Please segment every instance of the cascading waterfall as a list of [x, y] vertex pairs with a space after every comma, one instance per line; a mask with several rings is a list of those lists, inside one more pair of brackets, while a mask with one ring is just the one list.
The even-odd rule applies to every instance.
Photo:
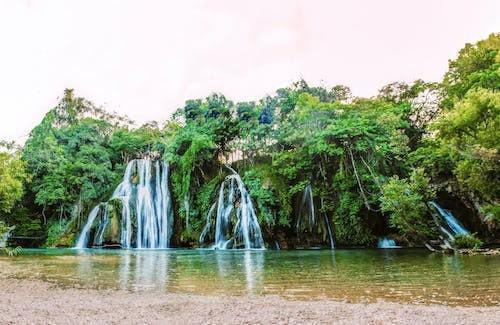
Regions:
[[85, 225], [81, 232], [76, 244], [75, 248], [86, 248], [88, 245], [90, 230], [96, 218], [100, 211], [100, 205], [98, 205], [93, 208], [88, 217]]
[[[199, 242], [202, 246], [206, 242], [209, 234], [215, 230], [215, 234], [213, 248], [218, 249], [238, 248], [251, 249], [264, 249], [265, 247], [261, 231], [250, 195], [247, 191], [241, 178], [232, 168], [228, 167], [232, 173], [221, 183], [217, 202], [211, 208], [207, 216], [207, 223], [200, 236]], [[216, 210], [215, 225], [213, 223], [213, 215]]]
[[211, 222], [213, 213], [217, 207], [217, 202], [215, 202], [211, 207], [207, 215], [206, 219], [206, 223], [204, 229], [203, 229], [199, 239], [199, 243], [201, 244], [205, 243], [207, 237], [210, 233], [212, 226]]
[[104, 207], [103, 214], [102, 214], [98, 229], [94, 237], [94, 243], [93, 241], [94, 246], [102, 246], [104, 241], [104, 235], [110, 221], [109, 218], [109, 207], [110, 206], [106, 205]]
[[[158, 161], [152, 161], [148, 159], [139, 159], [130, 161], [126, 168], [123, 180], [115, 190], [110, 200], [106, 203], [101, 203], [92, 210], [83, 229], [77, 241], [76, 248], [88, 248], [90, 234], [94, 229], [93, 246], [102, 246], [110, 238], [119, 237], [114, 244], [118, 244], [123, 248], [168, 248], [172, 234], [173, 220], [172, 201], [168, 185], [169, 167], [167, 163]], [[113, 214], [117, 201], [121, 207], [121, 213]], [[116, 236], [112, 235], [115, 228], [120, 232]], [[115, 214], [118, 219], [114, 219]]]
[[444, 221], [447, 227], [440, 226], [441, 231], [444, 233], [452, 240], [456, 235], [469, 234], [469, 231], [465, 229], [449, 210], [442, 208], [436, 201], [432, 201], [428, 204], [435, 209], [435, 210]]
[[316, 212], [311, 184], [308, 184], [304, 189], [298, 212], [296, 226], [297, 236], [299, 237], [303, 232], [307, 230], [311, 234], [317, 236], [320, 229], [324, 235], [324, 240], [327, 235], [329, 247], [334, 250], [334, 242], [331, 224], [328, 218], [325, 214], [321, 214], [322, 218], [318, 219], [316, 216]]

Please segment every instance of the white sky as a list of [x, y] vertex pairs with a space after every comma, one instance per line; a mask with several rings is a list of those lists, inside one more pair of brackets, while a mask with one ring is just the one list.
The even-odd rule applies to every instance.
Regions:
[[351, 1], [286, 0], [220, 1], [58, 1], [0, 0], [0, 138], [23, 142], [27, 134], [57, 102], [64, 88], [75, 88], [75, 92], [110, 110], [125, 114], [140, 123], [150, 120], [165, 120], [189, 98], [203, 97], [216, 90], [237, 101], [257, 99], [302, 77], [310, 83], [328, 86], [343, 84], [350, 86], [356, 96], [372, 96], [383, 85], [396, 80], [410, 81], [419, 78], [431, 81], [439, 81], [447, 67], [447, 63], [466, 42], [474, 42], [500, 30], [500, 1], [435, 0]]

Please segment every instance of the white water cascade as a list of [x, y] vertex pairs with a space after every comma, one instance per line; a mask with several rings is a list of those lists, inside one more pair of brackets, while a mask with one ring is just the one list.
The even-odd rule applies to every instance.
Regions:
[[[232, 174], [226, 177], [220, 187], [219, 194], [217, 202], [213, 204], [207, 216], [207, 222], [199, 240], [200, 244], [204, 245], [210, 233], [215, 231], [214, 243], [212, 248], [217, 249], [239, 248], [250, 249], [264, 249], [265, 247], [261, 231], [253, 205], [251, 198], [245, 187], [241, 177], [232, 168], [228, 167], [231, 170]], [[213, 222], [213, 215], [216, 210], [215, 226]]]
[[428, 204], [435, 209], [441, 218], [445, 221], [446, 227], [440, 226], [441, 231], [444, 233], [452, 240], [456, 235], [469, 234], [469, 231], [465, 229], [449, 210], [442, 208], [436, 201], [432, 201]]
[[313, 193], [311, 184], [308, 184], [304, 189], [297, 216], [296, 226], [297, 236], [300, 236], [305, 230], [317, 237], [322, 233], [324, 242], [327, 238], [330, 249], [334, 249], [334, 242], [331, 224], [327, 216], [320, 213], [321, 218], [318, 219], [316, 215], [316, 211], [314, 203]]
[[100, 204], [93, 208], [88, 217], [87, 222], [81, 232], [76, 244], [75, 248], [86, 248], [88, 245], [90, 230], [97, 216], [100, 211]]
[[400, 248], [400, 246], [397, 246], [395, 240], [384, 237], [379, 240], [378, 243], [377, 247], [383, 249]]
[[[172, 201], [168, 185], [169, 167], [167, 163], [145, 159], [137, 159], [129, 162], [126, 169], [123, 180], [115, 190], [110, 200], [106, 203], [101, 203], [92, 210], [82, 231], [77, 241], [76, 248], [85, 248], [89, 246], [91, 230], [94, 229], [93, 246], [102, 246], [105, 240], [106, 232], [113, 232], [113, 225], [119, 228], [118, 243], [123, 248], [169, 248], [172, 233], [173, 221]], [[110, 213], [112, 204], [118, 200], [122, 209], [118, 221], [113, 224]]]
[[3, 229], [3, 232], [0, 232], [0, 249], [2, 248], [6, 248], [7, 246], [7, 242], [11, 234], [11, 231], [15, 228], [13, 227], [7, 227]]

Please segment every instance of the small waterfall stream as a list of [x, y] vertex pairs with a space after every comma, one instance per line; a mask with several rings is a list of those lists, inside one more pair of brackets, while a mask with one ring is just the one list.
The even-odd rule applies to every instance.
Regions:
[[[315, 214], [315, 210], [313, 197], [312, 188], [309, 183], [304, 189], [302, 197], [301, 204], [299, 210], [299, 214], [297, 219], [296, 228], [298, 232], [302, 224], [306, 224], [306, 227], [311, 231], [313, 231], [313, 227], [316, 225]], [[305, 212], [306, 218], [302, 217]]]
[[395, 240], [384, 237], [384, 238], [379, 239], [377, 246], [379, 248], [385, 249], [394, 248], [400, 248], [400, 246], [397, 246]]
[[440, 226], [441, 231], [447, 235], [449, 239], [453, 240], [454, 236], [459, 235], [465, 234], [469, 234], [469, 232], [455, 217], [449, 210], [442, 208], [436, 201], [432, 201], [428, 204], [434, 208], [437, 213], [445, 223], [445, 227]]
[[[113, 238], [120, 238], [112, 244], [118, 244], [123, 248], [168, 248], [172, 234], [173, 220], [172, 201], [168, 185], [169, 167], [167, 163], [158, 161], [152, 161], [148, 159], [138, 159], [130, 161], [126, 168], [123, 181], [117, 186], [109, 202], [98, 205], [91, 211], [76, 243], [76, 248], [85, 248], [89, 246], [90, 236], [93, 229], [93, 246], [102, 246], [109, 239], [107, 234], [115, 232]], [[121, 207], [121, 214], [112, 215], [117, 202]], [[115, 221], [115, 217], [119, 219]]]
[[88, 246], [90, 230], [96, 218], [100, 211], [100, 205], [98, 205], [93, 208], [88, 217], [85, 225], [81, 232], [76, 244], [75, 248], [85, 248]]
[[[318, 238], [322, 236], [321, 240], [324, 242], [328, 241], [329, 249], [334, 249], [335, 244], [334, 242], [331, 223], [327, 215], [320, 213], [320, 218], [317, 219], [312, 188], [311, 184], [309, 184], [304, 188], [298, 212], [296, 224], [296, 231], [298, 237], [306, 231], [314, 237]], [[324, 201], [321, 200], [321, 206]]]
[[[212, 247], [216, 249], [241, 248], [248, 249], [264, 249], [265, 247], [261, 231], [250, 195], [247, 191], [241, 178], [234, 169], [227, 167], [231, 170], [232, 174], [226, 177], [220, 187], [219, 194], [217, 202], [213, 204], [207, 216], [207, 221], [199, 240], [201, 245], [205, 245], [210, 233], [215, 231], [214, 243]], [[213, 223], [213, 215], [216, 210], [215, 225]]]

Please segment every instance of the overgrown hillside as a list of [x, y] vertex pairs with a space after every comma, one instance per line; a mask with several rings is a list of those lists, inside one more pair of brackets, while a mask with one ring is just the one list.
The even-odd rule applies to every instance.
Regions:
[[316, 217], [332, 224], [336, 244], [342, 246], [373, 246], [379, 238], [388, 236], [408, 245], [419, 245], [440, 235], [429, 202], [436, 201], [449, 210], [473, 233], [486, 243], [498, 242], [500, 217], [500, 34], [492, 34], [485, 40], [466, 45], [449, 64], [449, 68], [441, 83], [431, 83], [420, 80], [410, 83], [396, 82], [382, 87], [378, 95], [372, 98], [359, 98], [352, 95], [348, 87], [340, 85], [329, 89], [311, 86], [302, 80], [254, 102], [234, 102], [220, 94], [212, 94], [203, 99], [188, 100], [165, 125], [150, 123], [137, 128], [125, 117], [109, 113], [67, 90], [61, 100], [32, 131], [23, 149], [6, 145], [0, 156], [0, 220], [14, 228], [14, 236], [34, 238], [32, 243], [49, 246], [72, 246], [92, 206], [108, 199], [123, 175], [127, 162], [134, 158], [147, 156], [168, 161], [171, 170], [170, 183], [173, 195], [175, 219], [173, 245], [196, 247], [212, 204], [217, 198], [220, 184], [228, 173], [227, 165], [231, 165], [241, 176], [253, 200], [266, 244], [283, 247], [320, 246], [327, 244], [327, 227], [321, 226], [314, 230], [303, 223], [305, 195], [311, 195]]

